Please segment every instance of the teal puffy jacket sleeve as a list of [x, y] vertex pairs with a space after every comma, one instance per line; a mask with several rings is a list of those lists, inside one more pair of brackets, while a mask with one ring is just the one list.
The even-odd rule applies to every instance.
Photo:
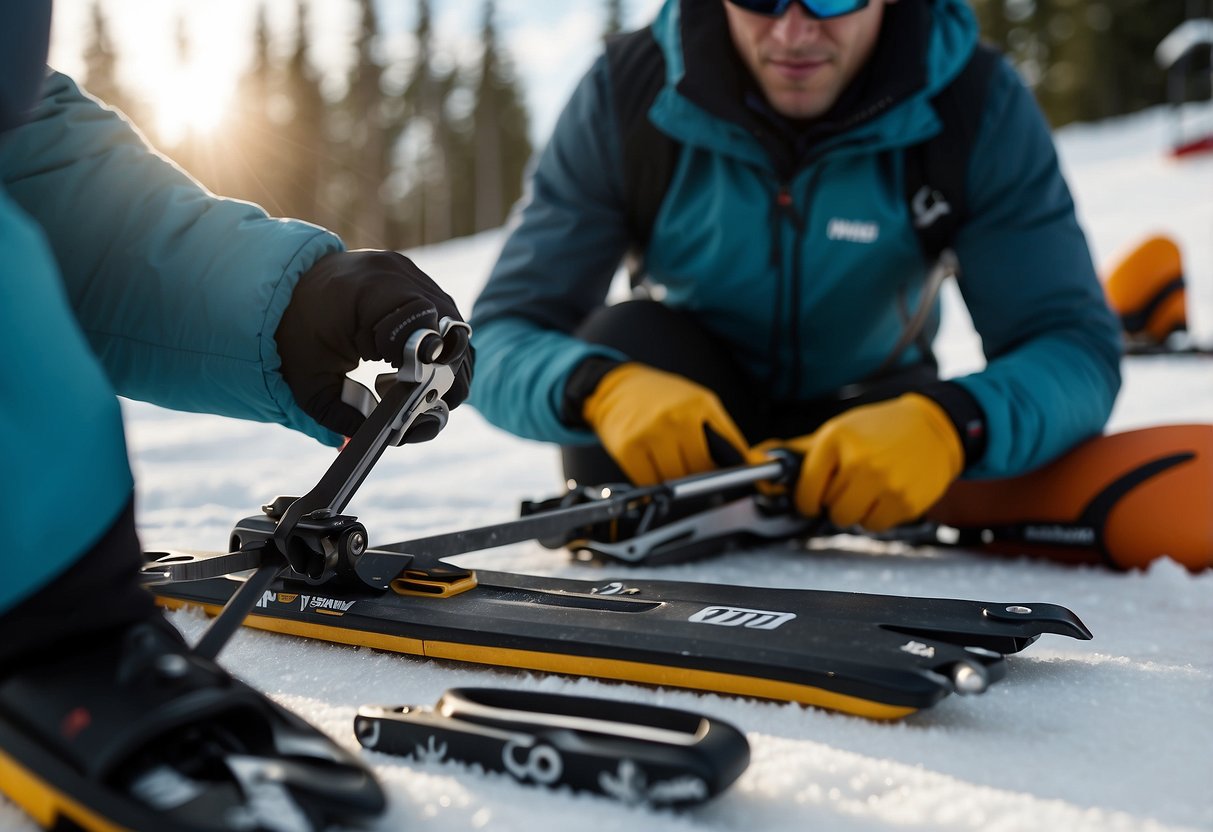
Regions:
[[172, 408], [282, 424], [336, 446], [341, 440], [302, 412], [281, 375], [274, 334], [298, 278], [323, 255], [343, 249], [340, 239], [320, 228], [300, 221], [272, 219], [257, 205], [215, 197], [150, 149], [124, 119], [82, 93], [69, 78], [53, 72], [46, 80], [42, 99], [26, 123], [0, 137], [0, 180], [12, 200], [40, 226], [54, 252], [72, 310], [117, 393]]
[[1118, 323], [1106, 304], [1047, 126], [1033, 98], [1008, 65], [1002, 64], [988, 95], [989, 105], [974, 150], [968, 178], [969, 217], [954, 245], [963, 271], [959, 284], [988, 362], [984, 371], [955, 379], [977, 399], [987, 417], [988, 443], [983, 459], [965, 474], [973, 478], [1015, 475], [1046, 463], [1081, 440], [1099, 432], [1109, 415], [1120, 385], [1121, 338]]
[[63, 571], [100, 538], [129, 501], [133, 484], [127, 460], [119, 405], [102, 368], [79, 329], [60, 280], [55, 259], [43, 233], [0, 188], [0, 356], [0, 459], [5, 467], [0, 482], [0, 499], [8, 515], [20, 521], [0, 552], [0, 614]]
[[604, 301], [628, 242], [620, 180], [622, 161], [611, 111], [605, 59], [600, 58], [578, 86], [558, 121], [551, 140], [540, 157], [511, 232], [487, 285], [474, 306], [471, 321], [478, 364], [469, 402], [499, 427], [527, 438], [571, 444], [595, 442], [592, 432], [571, 429], [560, 421], [562, 397], [569, 373], [586, 358], [596, 355], [624, 359], [620, 353], [576, 339], [568, 332]]

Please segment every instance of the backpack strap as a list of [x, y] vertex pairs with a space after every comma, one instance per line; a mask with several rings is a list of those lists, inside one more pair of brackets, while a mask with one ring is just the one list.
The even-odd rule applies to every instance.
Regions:
[[925, 331], [943, 285], [949, 277], [959, 277], [959, 264], [951, 247], [967, 215], [967, 175], [972, 152], [985, 110], [985, 98], [1000, 55], [996, 50], [979, 43], [958, 75], [931, 99], [931, 105], [942, 123], [941, 130], [934, 136], [903, 150], [905, 199], [924, 259], [930, 270], [915, 309], [909, 314], [899, 339], [874, 374], [878, 376], [894, 368], [907, 348], [913, 343], [926, 361], [934, 362], [933, 350]]
[[990, 47], [978, 43], [964, 69], [930, 101], [943, 125], [938, 134], [904, 151], [904, 193], [926, 262], [934, 264], [951, 244], [967, 216], [966, 184], [969, 162], [984, 112], [985, 98], [1000, 54]]
[[679, 156], [681, 145], [654, 126], [647, 115], [665, 82], [665, 58], [649, 26], [637, 31], [608, 38], [606, 49], [614, 112], [622, 149], [626, 220], [631, 238], [628, 266], [634, 285], [639, 282], [643, 252], [646, 247]]
[[[951, 244], [967, 214], [966, 191], [968, 165], [984, 111], [984, 100], [1000, 55], [995, 49], [979, 43], [962, 71], [930, 101], [943, 125], [940, 133], [904, 151], [904, 194], [927, 262], [935, 264]], [[635, 285], [640, 281], [642, 257], [679, 157], [681, 144], [656, 128], [647, 115], [665, 83], [665, 58], [650, 26], [608, 39], [606, 49], [614, 111], [622, 152], [626, 220], [632, 243], [627, 264]]]

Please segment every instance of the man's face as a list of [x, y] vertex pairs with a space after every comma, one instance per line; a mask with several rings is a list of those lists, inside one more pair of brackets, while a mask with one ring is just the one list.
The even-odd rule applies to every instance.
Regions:
[[813, 19], [799, 3], [793, 3], [781, 17], [774, 18], [746, 11], [727, 0], [723, 0], [733, 44], [759, 85], [770, 105], [783, 116], [799, 119], [815, 118], [826, 112], [869, 59], [880, 30], [886, 0], [875, 0], [863, 9], [845, 16], [824, 20]]

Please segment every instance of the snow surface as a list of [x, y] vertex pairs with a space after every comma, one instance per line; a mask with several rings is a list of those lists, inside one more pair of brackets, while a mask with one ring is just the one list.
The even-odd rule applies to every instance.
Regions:
[[[636, 571], [639, 577], [1061, 604], [1075, 610], [1096, 635], [1089, 643], [1049, 635], [1009, 661], [1008, 677], [979, 698], [953, 696], [896, 724], [880, 723], [795, 705], [425, 660], [250, 631], [239, 632], [221, 658], [229, 669], [355, 749], [351, 720], [359, 704], [430, 704], [448, 687], [477, 685], [558, 691], [701, 710], [742, 728], [752, 747], [752, 764], [735, 785], [712, 804], [682, 813], [629, 807], [601, 798], [527, 787], [456, 764], [424, 764], [367, 753], [390, 795], [390, 812], [375, 829], [610, 830], [1213, 830], [1213, 573], [1192, 576], [1169, 560], [1132, 574], [947, 552], [890, 550], [855, 542], [853, 554], [755, 550], [693, 565]], [[222, 549], [233, 523], [277, 494], [297, 494], [311, 487], [332, 459], [332, 452], [284, 429], [124, 402], [138, 486], [138, 521], [146, 548]], [[1170, 122], [1159, 109], [1108, 123], [1066, 129], [1058, 135], [1063, 161], [1099, 264], [1151, 231], [1167, 232], [1179, 239], [1186, 258], [1192, 327], [1203, 343], [1213, 342], [1213, 155], [1178, 162], [1165, 158]], [[498, 432], [469, 408], [461, 408], [441, 437], [427, 445], [389, 450], [350, 506], [381, 543], [510, 518], [520, 499], [552, 496], [562, 485], [555, 450]], [[1213, 359], [1188, 357], [1130, 358], [1112, 428], [1213, 420]], [[468, 309], [503, 238], [496, 232], [412, 253]], [[599, 579], [603, 570], [566, 563], [561, 554], [528, 543], [460, 558], [463, 565]], [[976, 340], [951, 294], [940, 356], [951, 375], [981, 364]], [[0, 829], [25, 831], [35, 828], [13, 805], [0, 801]], [[200, 614], [181, 612], [171, 619], [192, 638], [206, 626]]]

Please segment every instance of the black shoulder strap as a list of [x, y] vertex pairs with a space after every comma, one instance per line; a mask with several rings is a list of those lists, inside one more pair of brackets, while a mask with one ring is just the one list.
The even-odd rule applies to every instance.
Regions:
[[[966, 215], [966, 188], [968, 164], [984, 110], [985, 96], [1000, 55], [995, 49], [979, 44], [961, 72], [931, 102], [944, 126], [937, 135], [905, 151], [905, 193], [925, 257], [932, 263], [948, 248]], [[653, 126], [647, 115], [665, 82], [665, 58], [649, 27], [609, 39], [606, 46], [613, 104], [623, 157], [624, 197], [635, 259], [645, 247], [675, 168], [682, 145]]]
[[969, 161], [984, 111], [986, 96], [1000, 54], [992, 48], [979, 43], [966, 65], [951, 83], [935, 96], [931, 102], [944, 127], [937, 135], [905, 151], [905, 194], [924, 255], [930, 263], [935, 263], [952, 242], [966, 216], [966, 189]]
[[645, 248], [675, 167], [681, 145], [655, 127], [648, 118], [648, 113], [665, 82], [665, 58], [649, 26], [638, 31], [613, 37], [607, 41], [606, 49], [614, 111], [622, 150], [625, 202], [634, 258]]

